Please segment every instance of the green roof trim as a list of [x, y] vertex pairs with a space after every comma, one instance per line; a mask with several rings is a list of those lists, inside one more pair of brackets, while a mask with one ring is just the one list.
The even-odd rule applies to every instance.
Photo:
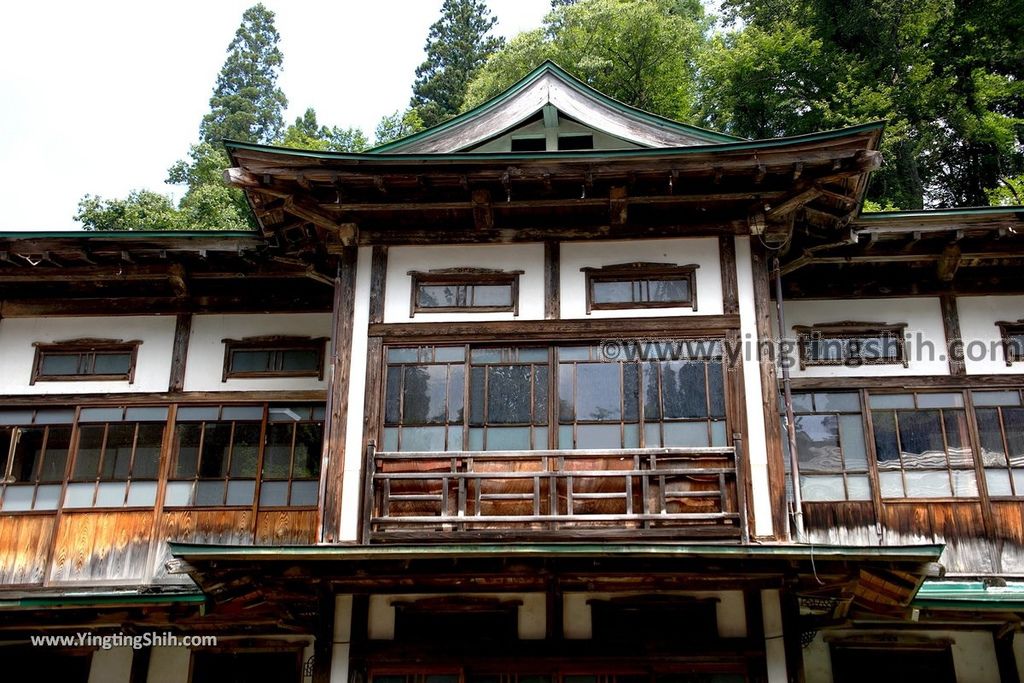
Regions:
[[913, 607], [976, 611], [980, 610], [1017, 611], [1024, 611], [1024, 583], [1016, 582], [1000, 586], [989, 585], [982, 581], [926, 581], [922, 586], [911, 603]]
[[1007, 214], [1015, 214], [1024, 212], [1024, 206], [1018, 205], [1003, 206], [963, 207], [918, 210], [873, 212], [862, 213], [854, 222], [871, 221], [884, 221], [888, 219], [925, 218], [947, 216], [954, 217], [961, 216], [965, 217]]
[[726, 141], [742, 141], [746, 138], [731, 135], [683, 123], [637, 108], [605, 95], [571, 74], [551, 60], [545, 60], [531, 72], [502, 92], [489, 100], [438, 125], [370, 149], [368, 153], [375, 154], [392, 150], [444, 131], [467, 120], [498, 107], [510, 98], [546, 73], [553, 73], [580, 90], [625, 114], [635, 116], [654, 125], [711, 140]]
[[200, 593], [147, 594], [131, 593], [97, 593], [89, 594], [55, 595], [35, 597], [23, 597], [15, 599], [4, 599], [0, 596], [0, 609], [13, 608], [65, 607], [70, 608], [119, 605], [154, 605], [177, 604], [204, 604], [207, 598]]
[[882, 131], [886, 122], [876, 121], [845, 128], [787, 137], [747, 141], [739, 141], [679, 147], [635, 149], [571, 151], [464, 153], [410, 154], [354, 153], [306, 150], [227, 140], [223, 144], [230, 150], [246, 150], [314, 159], [362, 162], [398, 162], [411, 163], [449, 161], [499, 161], [565, 159], [592, 160], [596, 158], [643, 158], [685, 155], [712, 152], [723, 152], [770, 149], [795, 144], [832, 140], [867, 132]]
[[176, 543], [168, 543], [172, 556], [197, 559], [288, 560], [388, 560], [499, 557], [528, 557], [621, 556], [680, 558], [741, 558], [841, 560], [859, 559], [906, 560], [921, 562], [937, 561], [944, 547], [939, 544], [904, 546], [850, 546], [782, 544], [730, 545], [662, 543], [525, 543], [415, 545], [369, 545], [265, 546], [215, 545]]
[[74, 230], [58, 231], [4, 231], [0, 232], [0, 239], [37, 239], [82, 238], [117, 239], [144, 238], [186, 238], [195, 239], [218, 238], [254, 237], [262, 237], [258, 231], [229, 231], [207, 230], [179, 231], [151, 230], [97, 231]]

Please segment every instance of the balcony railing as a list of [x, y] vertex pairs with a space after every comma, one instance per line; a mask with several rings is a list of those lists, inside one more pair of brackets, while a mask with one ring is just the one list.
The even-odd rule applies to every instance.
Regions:
[[371, 445], [367, 448], [363, 539], [369, 542], [542, 537], [566, 540], [575, 537], [648, 537], [748, 541], [745, 488], [735, 454], [741, 450], [737, 447], [463, 452], [379, 452]]

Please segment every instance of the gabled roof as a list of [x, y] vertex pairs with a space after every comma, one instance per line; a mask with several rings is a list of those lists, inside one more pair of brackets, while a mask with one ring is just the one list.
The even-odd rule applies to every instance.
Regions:
[[432, 128], [373, 149], [370, 153], [431, 154], [463, 151], [521, 125], [548, 105], [555, 107], [560, 113], [585, 125], [644, 147], [680, 147], [738, 141], [744, 139], [680, 123], [630, 106], [606, 96], [570, 74], [551, 61], [546, 61], [532, 72], [500, 94], [481, 105]]

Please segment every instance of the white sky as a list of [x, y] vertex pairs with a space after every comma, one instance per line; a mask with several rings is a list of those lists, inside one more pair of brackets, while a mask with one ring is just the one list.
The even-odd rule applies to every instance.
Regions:
[[[243, 11], [257, 0], [179, 0], [168, 2], [95, 0], [58, 2], [5, 3], [0, 33], [0, 230], [74, 229], [77, 202], [86, 192], [113, 199], [140, 187], [179, 197], [181, 190], [164, 184], [166, 169], [197, 140], [199, 120], [206, 111], [214, 82]], [[313, 105], [321, 124], [360, 127], [370, 136], [381, 116], [405, 108], [430, 24], [437, 19], [442, 0], [263, 0], [275, 14], [285, 63], [279, 83], [289, 100], [288, 122]], [[551, 0], [489, 0], [490, 9], [499, 19], [498, 32], [507, 36], [539, 26]]]

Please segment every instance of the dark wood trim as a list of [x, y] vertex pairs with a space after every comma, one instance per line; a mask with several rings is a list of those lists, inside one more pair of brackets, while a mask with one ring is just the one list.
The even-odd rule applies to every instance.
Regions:
[[[796, 335], [801, 371], [807, 367], [858, 367], [862, 365], [901, 365], [905, 368], [909, 366], [905, 343], [906, 323], [863, 322], [859, 321], [838, 321], [840, 322], [818, 323], [809, 326], [799, 325], [792, 328]], [[876, 337], [881, 339], [894, 338], [897, 345], [897, 355], [893, 358], [882, 356], [865, 358], [859, 357], [846, 357], [836, 360], [813, 358], [810, 353], [810, 345], [813, 341], [821, 339], [831, 339], [838, 340]]]
[[[384, 399], [384, 345], [381, 337], [369, 337], [367, 345], [367, 362], [364, 392], [364, 425], [362, 445], [364, 454], [371, 442], [376, 445], [381, 443], [380, 435], [382, 424], [381, 412]], [[361, 498], [359, 508], [363, 517], [360, 526], [360, 542], [369, 544], [368, 525], [372, 503], [368, 496], [365, 485], [359, 489]], [[362, 475], [368, 478], [370, 473], [363, 471]]]
[[545, 241], [544, 246], [544, 275], [545, 319], [560, 319], [560, 243], [556, 241]]
[[[679, 265], [665, 263], [633, 262], [594, 267], [584, 267], [580, 269], [585, 275], [586, 309], [587, 315], [593, 310], [651, 309], [664, 308], [691, 308], [695, 313], [697, 309], [696, 270], [700, 264]], [[669, 301], [643, 301], [595, 302], [594, 291], [595, 284], [608, 282], [619, 283], [653, 280], [681, 279], [688, 282], [689, 298]]]
[[805, 679], [803, 655], [801, 640], [802, 634], [799, 605], [797, 597], [793, 590], [783, 589], [779, 594], [783, 631], [783, 635], [787, 680], [791, 683], [804, 683]]
[[961, 377], [966, 375], [966, 367], [964, 359], [964, 350], [956, 296], [951, 294], [943, 294], [940, 298], [940, 306], [946, 343], [946, 351], [950, 373], [950, 375]]
[[369, 336], [380, 336], [386, 344], [417, 343], [453, 341], [457, 342], [513, 339], [517, 341], [549, 341], [614, 338], [619, 339], [637, 336], [667, 338], [716, 338], [724, 336], [727, 331], [739, 328], [739, 315], [716, 316], [680, 316], [638, 319], [634, 318], [611, 318], [568, 320], [492, 321], [467, 322], [370, 324]]
[[152, 646], [139, 649], [132, 649], [132, 658], [129, 675], [128, 683], [147, 683], [152, 651]]
[[868, 388], [877, 394], [877, 390], [926, 390], [930, 389], [941, 390], [968, 388], [972, 389], [1019, 388], [1024, 384], [1024, 373], [1017, 375], [970, 375], [961, 377], [947, 376], [894, 376], [872, 377], [810, 377], [794, 378], [792, 381], [793, 391], [858, 389]]
[[[740, 446], [736, 454], [737, 474], [745, 490], [747, 536], [752, 536], [756, 525], [756, 517], [753, 486], [750, 463], [750, 446], [745, 383], [743, 372], [742, 354], [727, 353], [722, 361], [727, 375], [725, 379], [727, 405], [726, 410], [731, 442], [735, 446], [738, 434]], [[736, 349], [742, 349], [742, 336], [739, 330], [733, 330], [727, 336], [726, 345]]]
[[356, 289], [356, 271], [358, 260], [358, 251], [356, 247], [349, 246], [342, 248], [336, 277], [333, 308], [331, 358], [331, 374], [327, 389], [327, 417], [321, 469], [320, 502], [318, 519], [319, 539], [323, 542], [338, 542], [341, 520], [341, 500], [343, 488], [346, 432], [347, 428], [349, 379], [351, 367], [351, 346], [353, 335]]
[[[263, 336], [238, 339], [223, 339], [224, 355], [222, 382], [232, 379], [247, 378], [279, 378], [283, 377], [300, 378], [315, 378], [322, 381], [324, 374], [324, 362], [325, 348], [328, 337], [280, 336]], [[316, 367], [310, 370], [291, 371], [280, 368], [273, 368], [262, 371], [237, 371], [232, 368], [235, 351], [265, 351], [272, 354], [271, 363], [283, 363], [283, 352], [296, 350], [303, 351], [311, 351], [317, 354], [318, 363]]]
[[994, 646], [999, 674], [1000, 683], [1020, 683], [1015, 651], [1013, 645], [1015, 629], [1010, 629], [1007, 634], [1002, 628], [998, 631], [993, 633]]
[[731, 236], [723, 235], [719, 237], [719, 249], [723, 302], [723, 313], [727, 315], [734, 315], [739, 313], [738, 289], [736, 263], [735, 238]]
[[[34, 342], [35, 352], [31, 375], [30, 386], [39, 382], [62, 381], [125, 381], [129, 384], [133, 384], [137, 364], [138, 348], [141, 344], [141, 340], [124, 341], [119, 339], [84, 338], [50, 343]], [[58, 375], [42, 375], [42, 364], [46, 354], [63, 355], [76, 355], [82, 356], [99, 353], [129, 353], [129, 369], [124, 373], [102, 374], [89, 373]]]
[[[762, 402], [765, 408], [764, 412], [770, 504], [772, 509], [773, 535], [778, 538], [788, 538], [789, 530], [783, 457], [781, 426], [775, 407], [778, 403], [778, 381], [776, 364], [770, 344], [757, 343], [761, 381]], [[770, 275], [769, 258], [765, 247], [757, 240], [751, 239], [750, 246], [757, 340], [762, 342], [774, 339], [771, 321], [771, 312], [774, 307], [770, 292]]]
[[320, 598], [314, 626], [313, 660], [312, 683], [330, 683], [333, 655], [334, 633], [334, 627], [336, 616], [335, 596], [330, 593]]
[[[631, 223], [624, 226], [600, 225], [589, 225], [584, 228], [577, 228], [560, 226], [519, 228], [512, 230], [497, 228], [479, 231], [426, 229], [422, 228], [397, 230], [371, 229], [360, 230], [357, 241], [360, 246], [377, 245], [464, 244], [487, 243], [511, 243], [583, 240], [611, 240], [665, 238], [677, 238], [681, 235], [700, 237], [749, 234], [749, 227], [746, 219], [727, 217], [717, 221], [699, 222], [664, 225]], [[607, 200], [600, 200], [601, 205], [607, 205]], [[559, 200], [560, 204], [564, 205], [564, 200]]]
[[998, 321], [994, 324], [999, 328], [1003, 349], [1005, 362], [1008, 367], [1012, 367], [1013, 363], [1024, 361], [1024, 359], [1019, 352], [1015, 351], [1010, 340], [1011, 336], [1024, 334], [1024, 318], [1016, 321]]
[[193, 319], [192, 313], [177, 314], [175, 328], [168, 390], [172, 393], [179, 393], [183, 391]]
[[16, 395], [9, 394], [0, 396], [0, 407], [35, 406], [47, 405], [120, 406], [154, 405], [159, 404], [210, 404], [268, 402], [323, 402], [327, 396], [325, 390], [308, 390], [304, 391], [238, 391], [163, 393], [123, 393]]
[[[434, 313], [457, 312], [469, 313], [490, 312], [512, 312], [515, 317], [519, 315], [519, 278], [523, 270], [507, 271], [478, 268], [450, 268], [424, 272], [418, 271], [408, 271], [411, 277], [410, 304], [410, 319], [418, 313]], [[444, 285], [471, 287], [479, 285], [492, 286], [508, 285], [510, 289], [510, 305], [474, 305], [467, 302], [450, 306], [424, 306], [419, 302], [419, 288], [423, 286], [437, 286]]]
[[383, 323], [386, 299], [387, 266], [388, 260], [388, 246], [377, 245], [372, 248], [370, 289], [369, 296], [369, 323]]
[[280, 297], [203, 296], [189, 298], [175, 297], [75, 298], [20, 300], [5, 300], [0, 303], [0, 318], [108, 316], [172, 315], [183, 313], [276, 313], [329, 312], [329, 307], [317, 302], [286, 295], [289, 284], [279, 281]]

